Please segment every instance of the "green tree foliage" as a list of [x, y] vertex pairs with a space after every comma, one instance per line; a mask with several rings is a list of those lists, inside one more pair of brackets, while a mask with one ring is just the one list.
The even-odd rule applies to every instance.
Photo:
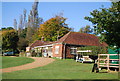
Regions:
[[84, 46], [86, 47], [81, 47], [77, 49], [80, 50], [91, 50], [93, 52], [87, 52], [81, 53], [84, 55], [96, 55], [97, 56], [99, 54], [106, 54], [107, 52], [107, 51], [106, 47], [94, 46]]
[[92, 16], [93, 17], [85, 17], [86, 20], [88, 20], [94, 24], [94, 28], [97, 34], [100, 34], [101, 38], [100, 36], [101, 40], [105, 41], [110, 45], [111, 45], [115, 46], [120, 47], [120, 1], [118, 2], [113, 2], [111, 7], [107, 9], [108, 8], [100, 8], [100, 10], [95, 10], [90, 13]]
[[26, 38], [26, 36], [27, 28], [23, 29], [22, 28], [22, 33], [19, 35], [18, 48], [19, 51], [23, 51], [21, 50], [25, 51], [26, 48], [29, 44], [29, 42]]
[[13, 28], [12, 27], [8, 27], [6, 28], [1, 28], [1, 31], [8, 30], [13, 30]]
[[25, 51], [27, 46], [28, 46], [28, 42], [25, 38], [21, 37], [19, 37], [18, 46], [18, 50], [21, 51]]
[[80, 28], [79, 32], [82, 33], [89, 33], [87, 34], [93, 33], [93, 29], [88, 25], [87, 25], [84, 27]]
[[69, 26], [65, 23], [66, 20], [67, 19], [61, 16], [56, 16], [48, 20], [42, 24], [41, 24], [38, 33], [39, 31], [39, 36], [38, 34], [39, 38], [44, 37], [45, 41], [56, 41], [58, 37], [62, 37], [63, 36], [71, 30], [72, 29], [67, 27]]
[[83, 47], [79, 47], [78, 50], [91, 50], [91, 52], [86, 52], [78, 53], [84, 56], [86, 56], [86, 55], [90, 57], [90, 58], [94, 60], [94, 62], [95, 64], [95, 60], [98, 58], [95, 56], [98, 56], [98, 54], [107, 54], [107, 48], [106, 47], [98, 46], [87, 46]]
[[26, 36], [27, 28], [21, 30], [22, 32], [19, 36], [19, 37], [26, 38]]
[[14, 31], [16, 30], [6, 30], [2, 31], [2, 49], [5, 50], [16, 50], [17, 48], [17, 43], [19, 39], [17, 34], [18, 33]]

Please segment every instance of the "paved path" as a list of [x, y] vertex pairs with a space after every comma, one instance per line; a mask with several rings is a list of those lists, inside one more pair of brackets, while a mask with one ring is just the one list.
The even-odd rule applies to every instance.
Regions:
[[22, 70], [30, 69], [39, 67], [44, 66], [54, 61], [54, 59], [50, 58], [36, 57], [29, 57], [35, 60], [34, 62], [26, 64], [20, 66], [12, 67], [1, 69], [0, 70], [2, 70], [2, 73], [15, 71]]

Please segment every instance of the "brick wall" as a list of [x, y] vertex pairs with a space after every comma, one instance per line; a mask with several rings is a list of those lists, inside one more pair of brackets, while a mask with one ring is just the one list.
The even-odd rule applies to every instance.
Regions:
[[70, 54], [70, 49], [71, 47], [70, 46], [66, 46], [66, 58], [74, 58], [74, 55], [72, 54]]
[[[52, 49], [53, 55], [53, 57], [57, 57], [64, 58], [64, 54], [63, 56], [64, 52], [64, 45], [62, 44], [57, 44], [53, 46], [53, 51]], [[74, 55], [72, 54], [70, 54], [70, 49], [71, 47], [66, 45], [65, 48], [65, 57], [68, 58], [74, 58]], [[55, 54], [55, 47], [58, 46], [59, 46], [59, 53], [57, 54]]]
[[[53, 53], [53, 57], [58, 57], [62, 58], [63, 49], [62, 51], [63, 45], [61, 44], [55, 44], [57, 45], [53, 45], [53, 51], [52, 49]], [[59, 50], [57, 55], [55, 51], [55, 50], [58, 45], [59, 46]]]

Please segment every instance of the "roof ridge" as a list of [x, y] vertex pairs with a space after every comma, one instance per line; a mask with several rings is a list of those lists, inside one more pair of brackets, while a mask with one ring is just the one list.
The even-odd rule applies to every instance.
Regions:
[[63, 42], [66, 40], [68, 36], [71, 32], [71, 31], [67, 33], [65, 39], [64, 38]]
[[35, 42], [40, 41], [42, 40], [37, 40], [35, 41], [28, 46], [29, 47], [31, 47]]

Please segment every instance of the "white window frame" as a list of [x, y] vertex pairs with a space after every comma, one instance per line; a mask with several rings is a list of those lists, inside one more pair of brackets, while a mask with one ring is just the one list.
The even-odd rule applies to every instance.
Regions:
[[76, 54], [77, 52], [77, 47], [71, 47], [70, 50], [70, 54]]
[[59, 50], [60, 46], [55, 46], [55, 54], [59, 54]]

